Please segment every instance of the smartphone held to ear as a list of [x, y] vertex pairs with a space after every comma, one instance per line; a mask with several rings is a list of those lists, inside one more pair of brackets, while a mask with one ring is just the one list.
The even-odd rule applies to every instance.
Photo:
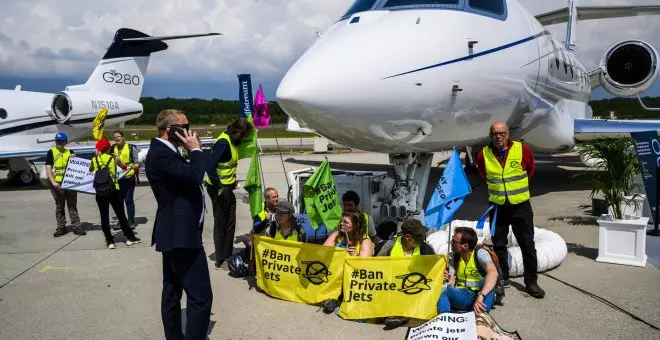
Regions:
[[184, 136], [184, 129], [180, 127], [176, 126], [170, 126], [170, 129], [168, 133], [168, 140], [172, 143], [181, 145], [183, 142], [176, 134], [177, 131], [179, 135]]

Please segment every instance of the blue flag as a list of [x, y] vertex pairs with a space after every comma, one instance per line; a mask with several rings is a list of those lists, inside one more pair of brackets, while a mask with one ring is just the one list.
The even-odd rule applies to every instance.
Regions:
[[463, 205], [465, 197], [471, 193], [472, 189], [462, 166], [458, 151], [454, 147], [453, 153], [435, 189], [424, 215], [427, 227], [438, 230], [442, 229], [442, 226], [450, 222], [459, 208]]
[[239, 99], [242, 117], [245, 118], [252, 115], [253, 109], [253, 96], [251, 80], [251, 74], [238, 74], [239, 86]]

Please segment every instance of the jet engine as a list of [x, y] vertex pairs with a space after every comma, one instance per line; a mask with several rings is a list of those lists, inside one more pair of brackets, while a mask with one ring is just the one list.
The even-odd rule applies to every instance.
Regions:
[[654, 83], [658, 76], [658, 53], [654, 47], [644, 41], [636, 40], [627, 40], [619, 43], [609, 48], [601, 60], [600, 65], [600, 83], [607, 92], [619, 96], [633, 96], [645, 91]]
[[52, 101], [51, 108], [55, 119], [61, 124], [66, 123], [71, 117], [71, 113], [73, 108], [72, 103], [69, 97], [64, 93], [59, 94], [55, 95]]

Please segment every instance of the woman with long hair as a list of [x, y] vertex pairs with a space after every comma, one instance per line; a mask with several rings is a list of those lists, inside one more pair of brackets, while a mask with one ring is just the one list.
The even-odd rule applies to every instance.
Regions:
[[365, 237], [366, 223], [362, 213], [357, 212], [344, 212], [340, 221], [339, 227], [335, 231], [331, 233], [324, 243], [324, 246], [336, 246], [348, 249], [349, 255], [354, 256], [369, 257], [374, 255], [374, 246], [369, 237]]

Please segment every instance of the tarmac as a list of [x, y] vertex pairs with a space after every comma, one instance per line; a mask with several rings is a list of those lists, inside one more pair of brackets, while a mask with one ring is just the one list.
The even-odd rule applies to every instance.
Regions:
[[[122, 231], [116, 231], [117, 250], [106, 250], [100, 226], [99, 214], [93, 195], [78, 194], [78, 211], [88, 232], [85, 237], [70, 233], [58, 238], [51, 236], [55, 230], [54, 204], [50, 192], [38, 185], [25, 188], [5, 187], [0, 192], [0, 339], [164, 339], [160, 313], [160, 303], [162, 282], [161, 257], [150, 245], [156, 203], [144, 176], [135, 193], [138, 236], [143, 243], [132, 247], [124, 246]], [[546, 292], [545, 299], [537, 300], [524, 292], [522, 278], [514, 278], [503, 303], [490, 313], [500, 326], [508, 331], [517, 331], [523, 339], [660, 339], [660, 332], [649, 325], [660, 327], [660, 270], [652, 264], [660, 265], [660, 243], [657, 237], [647, 236], [648, 263], [645, 268], [594, 262], [598, 252], [598, 227], [591, 215], [590, 187], [574, 182], [570, 176], [584, 167], [575, 156], [566, 155], [561, 157], [537, 157], [537, 169], [531, 184], [536, 226], [558, 232], [567, 243], [569, 254], [561, 265], [539, 276], [539, 284]], [[213, 268], [213, 216], [210, 210], [206, 217], [203, 234], [214, 294], [209, 339], [404, 339], [407, 327], [387, 331], [380, 325], [346, 321], [334, 314], [326, 315], [318, 307], [278, 300], [256, 291], [247, 280], [231, 278], [226, 271]], [[352, 170], [392, 170], [386, 154], [353, 152], [338, 154], [308, 154], [268, 155], [261, 158], [266, 185], [278, 187], [281, 197], [286, 197], [286, 180], [282, 163], [288, 171], [319, 165], [326, 155], [333, 169]], [[486, 191], [482, 180], [472, 172], [469, 177], [474, 190], [458, 213], [456, 219], [477, 220], [486, 208]], [[245, 190], [237, 189], [237, 236], [248, 232], [251, 224]], [[432, 170], [427, 198], [443, 169], [437, 167]], [[238, 177], [245, 178], [250, 160], [241, 160]], [[185, 294], [182, 300], [183, 316], [185, 323]], [[444, 157], [437, 153], [434, 163]]]

